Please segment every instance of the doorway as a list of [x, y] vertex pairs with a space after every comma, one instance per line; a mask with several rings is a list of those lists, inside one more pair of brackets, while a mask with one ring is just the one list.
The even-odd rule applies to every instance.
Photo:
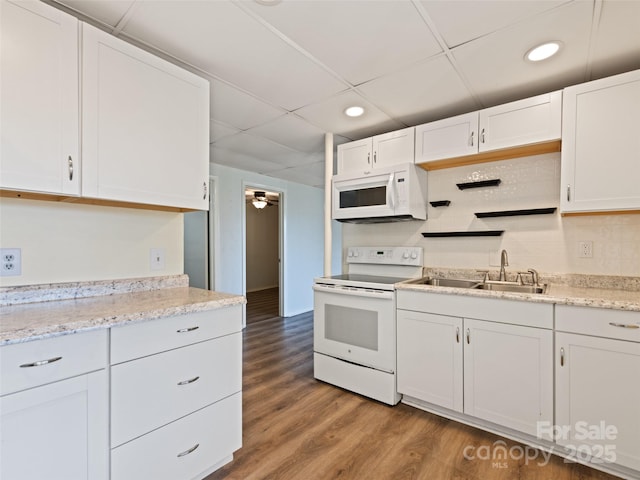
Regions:
[[245, 295], [247, 299], [246, 312], [246, 324], [257, 322], [282, 315], [282, 300], [283, 296], [281, 258], [282, 246], [282, 193], [265, 187], [255, 186], [246, 186], [244, 190], [245, 217]]

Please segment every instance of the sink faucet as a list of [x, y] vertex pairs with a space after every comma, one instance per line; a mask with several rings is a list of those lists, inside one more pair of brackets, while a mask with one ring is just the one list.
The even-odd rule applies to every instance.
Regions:
[[506, 277], [505, 266], [509, 266], [508, 260], [507, 251], [503, 249], [501, 252], [501, 263], [499, 275], [499, 281], [506, 281]]

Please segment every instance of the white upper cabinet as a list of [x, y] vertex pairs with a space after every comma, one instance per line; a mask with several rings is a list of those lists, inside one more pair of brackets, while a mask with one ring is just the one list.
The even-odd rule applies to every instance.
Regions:
[[39, 1], [14, 1], [0, 0], [0, 188], [47, 193], [74, 195], [80, 195], [78, 59], [78, 20]]
[[416, 148], [415, 163], [423, 163], [454, 158], [561, 139], [561, 120], [562, 92], [558, 91], [489, 108], [479, 111], [421, 125], [416, 127]]
[[209, 143], [209, 82], [151, 54], [88, 25], [82, 25], [82, 51], [82, 114], [83, 196], [110, 200], [204, 210], [208, 209]]
[[413, 163], [414, 157], [415, 129], [412, 127], [387, 133], [340, 145], [337, 148], [338, 159], [337, 164], [337, 174], [350, 173], [350, 172], [363, 174], [374, 169], [402, 163]]
[[563, 117], [563, 141], [561, 159], [561, 212], [623, 211], [640, 209], [640, 190], [639, 186], [640, 172], [640, 108], [640, 70], [570, 87], [564, 90]]

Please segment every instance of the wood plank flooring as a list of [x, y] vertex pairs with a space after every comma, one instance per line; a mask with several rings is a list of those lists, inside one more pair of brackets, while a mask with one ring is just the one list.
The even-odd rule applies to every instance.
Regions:
[[[258, 479], [307, 480], [342, 479], [373, 480], [400, 480], [421, 479], [428, 480], [611, 480], [616, 478], [578, 464], [566, 463], [555, 455], [544, 465], [542, 456], [527, 462], [523, 459], [507, 459], [495, 464], [495, 460], [465, 459], [464, 453], [466, 446], [491, 448], [503, 438], [422, 411], [402, 404], [390, 407], [313, 379], [312, 351], [313, 339], [312, 311], [295, 317], [285, 318], [275, 317], [247, 325], [244, 335], [243, 410], [243, 448], [236, 452], [233, 462], [209, 476], [205, 480], [247, 480]], [[505, 439], [505, 448], [518, 450], [520, 444]]]
[[279, 287], [266, 289], [252, 292], [247, 292], [246, 296], [247, 300], [246, 313], [246, 320], [247, 324], [258, 322], [278, 316], [279, 312]]

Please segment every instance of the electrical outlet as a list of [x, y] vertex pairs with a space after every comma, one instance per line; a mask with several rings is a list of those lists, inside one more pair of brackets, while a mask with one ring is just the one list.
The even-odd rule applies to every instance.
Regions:
[[163, 270], [165, 267], [165, 254], [164, 249], [160, 248], [150, 248], [150, 270]]
[[21, 248], [0, 248], [0, 276], [19, 276], [22, 274], [21, 267]]
[[591, 241], [582, 241], [578, 242], [578, 257], [581, 258], [592, 258], [593, 256], [593, 242]]

